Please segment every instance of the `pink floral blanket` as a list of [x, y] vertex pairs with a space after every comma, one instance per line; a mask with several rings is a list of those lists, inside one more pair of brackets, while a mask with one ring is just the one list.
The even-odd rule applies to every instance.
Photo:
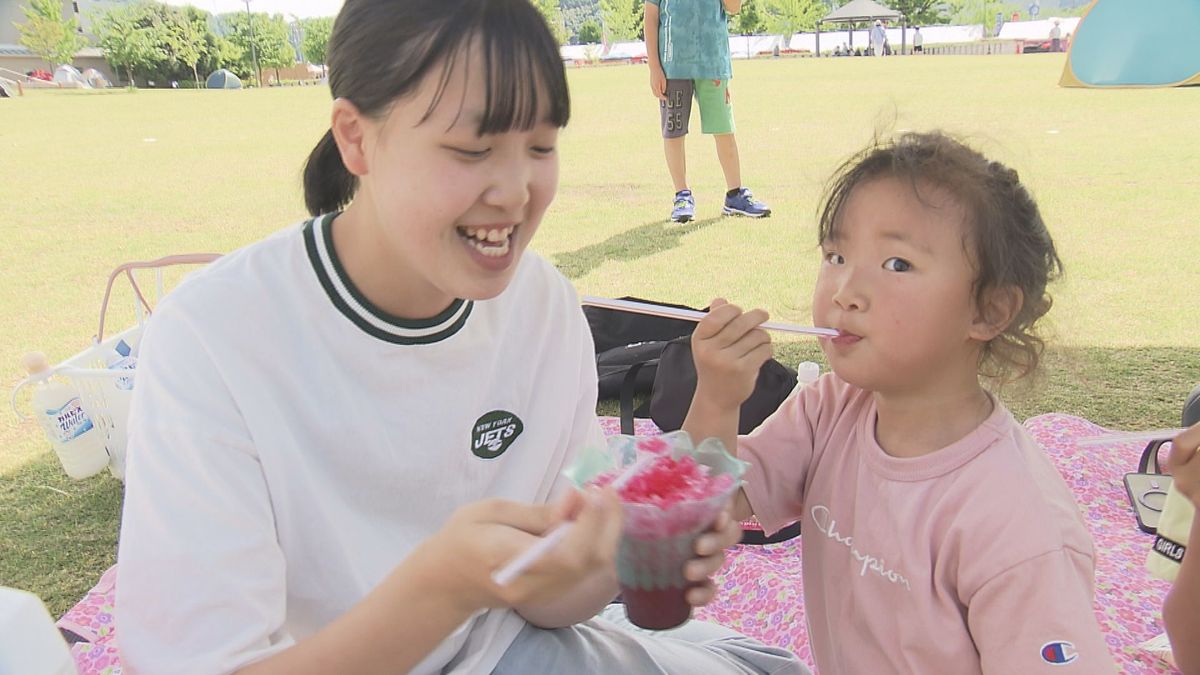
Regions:
[[[1073, 491], [1097, 546], [1096, 614], [1121, 672], [1132, 675], [1171, 673], [1172, 669], [1138, 645], [1162, 632], [1161, 606], [1168, 584], [1149, 578], [1144, 569], [1144, 559], [1153, 538], [1138, 531], [1122, 485], [1123, 474], [1135, 470], [1141, 447], [1130, 444], [1080, 448], [1073, 441], [1107, 431], [1081, 418], [1060, 414], [1048, 414], [1029, 419], [1024, 425], [1048, 452]], [[713, 604], [698, 611], [697, 617], [725, 624], [767, 643], [787, 647], [812, 664], [802, 599], [801, 562], [799, 539], [773, 545], [737, 547], [729, 556], [729, 562], [716, 579], [721, 593]], [[82, 600], [59, 620], [58, 625], [86, 639], [72, 649], [80, 675], [118, 675], [121, 671], [113, 617], [115, 568], [110, 568]], [[639, 420], [635, 430], [639, 435], [658, 433], [651, 421]], [[619, 422], [611, 417], [601, 420], [608, 434], [619, 433]]]

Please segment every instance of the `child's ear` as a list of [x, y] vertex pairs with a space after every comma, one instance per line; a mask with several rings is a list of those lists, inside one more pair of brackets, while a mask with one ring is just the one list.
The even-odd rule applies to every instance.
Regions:
[[367, 119], [352, 102], [344, 98], [339, 98], [334, 101], [332, 109], [331, 130], [344, 164], [352, 175], [360, 177], [368, 174], [367, 149]]
[[1003, 332], [1017, 316], [1023, 304], [1023, 292], [1019, 287], [1010, 285], [993, 288], [986, 292], [977, 309], [978, 313], [971, 325], [970, 337], [983, 342], [987, 342]]

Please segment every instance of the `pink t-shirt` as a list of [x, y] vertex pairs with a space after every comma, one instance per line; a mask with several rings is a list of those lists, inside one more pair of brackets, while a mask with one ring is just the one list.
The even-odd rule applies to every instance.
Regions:
[[872, 394], [829, 374], [794, 394], [751, 435], [739, 437], [738, 456], [751, 463], [744, 490], [763, 528], [770, 533], [800, 519], [802, 525], [804, 590], [811, 645], [822, 675], [881, 673], [1112, 673], [1116, 671], [1093, 612], [1094, 547], [1069, 490], [1045, 454], [997, 400], [994, 413], [970, 434], [949, 446], [916, 459], [888, 456], [875, 439], [876, 406]]

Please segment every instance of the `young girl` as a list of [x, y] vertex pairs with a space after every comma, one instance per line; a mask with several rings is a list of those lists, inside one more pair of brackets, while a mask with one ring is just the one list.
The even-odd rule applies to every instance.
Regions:
[[1168, 467], [1173, 477], [1174, 487], [1194, 505], [1196, 512], [1193, 517], [1185, 554], [1180, 564], [1174, 585], [1168, 595], [1163, 607], [1163, 618], [1178, 668], [1186, 675], [1200, 674], [1200, 425], [1195, 425], [1174, 439], [1168, 459]]
[[[611, 496], [587, 506], [568, 496], [554, 517], [531, 518], [510, 502], [543, 504], [569, 489], [559, 473], [583, 444], [604, 442], [595, 416], [596, 376], [590, 333], [571, 285], [546, 262], [526, 250], [558, 186], [557, 135], [570, 116], [567, 84], [557, 45], [537, 10], [526, 0], [347, 0], [330, 40], [331, 127], [312, 154], [305, 171], [306, 203], [315, 218], [227, 256], [178, 287], [159, 307], [144, 336], [130, 424], [129, 461], [119, 560], [117, 614], [123, 655], [129, 671], [149, 673], [308, 672], [562, 672], [565, 664], [589, 663], [616, 672], [797, 672], [794, 656], [704, 623], [681, 641], [636, 635], [592, 617], [616, 595], [613, 523], [620, 520]], [[580, 528], [514, 588], [496, 588], [488, 575], [563, 517], [577, 519]], [[685, 573], [698, 583], [715, 571], [739, 533], [734, 521], [721, 520], [700, 540]], [[711, 584], [701, 584], [689, 598], [700, 605], [712, 596]], [[491, 523], [471, 520], [495, 508]]]
[[768, 532], [798, 520], [802, 523], [805, 599], [814, 654], [820, 673], [976, 673], [1115, 672], [1093, 612], [1093, 546], [1071, 494], [1054, 467], [999, 400], [981, 386], [980, 377], [1030, 373], [1036, 366], [1041, 343], [1030, 331], [1051, 304], [1045, 288], [1061, 265], [1037, 207], [1015, 173], [942, 134], [905, 134], [896, 141], [868, 149], [842, 167], [826, 197], [818, 234], [823, 258], [813, 298], [813, 320], [841, 332], [821, 345], [834, 372], [794, 394], [751, 435], [735, 438], [739, 403], [748, 395], [771, 347], [758, 325], [766, 315], [722, 304], [699, 325], [692, 341], [699, 374], [697, 393], [684, 427], [697, 436], [721, 436], [752, 464], [735, 515], [755, 514]]

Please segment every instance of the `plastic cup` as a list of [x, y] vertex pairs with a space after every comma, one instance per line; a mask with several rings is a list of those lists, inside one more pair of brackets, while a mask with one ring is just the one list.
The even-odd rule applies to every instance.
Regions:
[[685, 432], [675, 432], [659, 437], [618, 436], [610, 438], [607, 462], [585, 453], [566, 474], [579, 485], [585, 485], [603, 474], [627, 467], [651, 454], [668, 455], [676, 459], [689, 455], [700, 465], [708, 467], [708, 476], [730, 476], [721, 489], [703, 497], [673, 502], [665, 505], [623, 501], [625, 522], [617, 554], [617, 574], [628, 618], [633, 624], [646, 629], [665, 630], [685, 623], [691, 616], [692, 608], [685, 598], [686, 590], [699, 584], [685, 580], [683, 573], [684, 564], [694, 556], [694, 541], [710, 527], [740, 484], [740, 478], [747, 465], [728, 454], [718, 439], [708, 439], [695, 447]]

